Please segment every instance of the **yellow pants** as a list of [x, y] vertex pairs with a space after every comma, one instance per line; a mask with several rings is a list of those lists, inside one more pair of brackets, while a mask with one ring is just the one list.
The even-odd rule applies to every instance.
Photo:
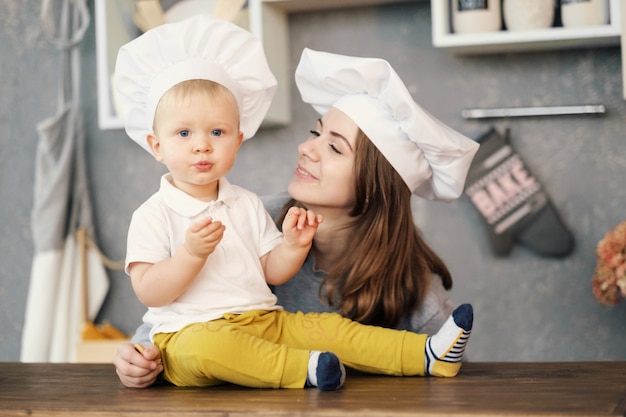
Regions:
[[154, 343], [161, 350], [165, 379], [178, 386], [208, 386], [228, 382], [244, 386], [259, 388], [303, 388], [305, 384], [310, 350], [333, 351], [346, 366], [365, 372], [400, 376], [424, 375], [426, 335], [363, 325], [333, 313], [293, 313], [282, 311], [257, 311], [240, 314], [228, 314], [214, 321], [192, 324], [174, 333], [162, 333], [154, 335]]

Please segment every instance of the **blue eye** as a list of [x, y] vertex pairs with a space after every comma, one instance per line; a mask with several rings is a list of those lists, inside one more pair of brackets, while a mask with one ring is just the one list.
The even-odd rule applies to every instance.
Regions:
[[186, 130], [183, 130], [179, 131], [178, 135], [181, 137], [188, 137], [190, 135], [190, 131]]
[[218, 136], [218, 137], [222, 135], [223, 133], [223, 131], [219, 129], [214, 129], [212, 132], [212, 133], [214, 136]]

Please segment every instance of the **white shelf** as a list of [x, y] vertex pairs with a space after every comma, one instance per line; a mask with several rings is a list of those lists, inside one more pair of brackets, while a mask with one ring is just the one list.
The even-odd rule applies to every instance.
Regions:
[[[623, 97], [626, 101], [626, 48], [622, 48], [621, 56], [622, 60], [622, 70], [623, 92]], [[626, 22], [626, 6], [621, 7], [620, 14], [620, 18], [621, 22]], [[620, 39], [621, 37], [621, 45], [626, 45], [626, 31], [622, 29]]]
[[620, 0], [609, 0], [610, 23], [602, 26], [572, 28], [556, 27], [546, 29], [522, 31], [509, 31], [503, 30], [494, 32], [459, 34], [451, 33], [449, 1], [445, 0], [431, 0], [432, 32], [433, 46], [445, 49], [457, 54], [483, 54], [505, 52], [515, 52], [541, 50], [619, 45], [621, 32], [620, 15]]
[[[97, 64], [98, 96], [98, 120], [99, 128], [103, 130], [124, 128], [123, 122], [116, 112], [111, 86], [111, 78], [114, 70], [115, 62], [119, 48], [133, 38], [129, 34], [135, 0], [95, 0], [96, 32]], [[276, 12], [270, 7], [265, 7], [262, 0], [249, 0], [249, 6], [242, 13], [244, 21], [236, 23], [249, 30], [260, 38], [264, 44], [271, 44], [272, 48], [266, 51], [269, 65], [277, 79], [279, 83], [279, 87], [262, 126], [280, 126], [288, 124], [291, 120], [288, 83], [287, 81], [288, 23], [285, 12]], [[211, 0], [207, 0], [207, 10], [212, 4]]]

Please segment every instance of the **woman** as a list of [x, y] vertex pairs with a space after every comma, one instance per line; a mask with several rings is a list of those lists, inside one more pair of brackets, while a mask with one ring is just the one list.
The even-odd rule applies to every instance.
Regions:
[[[410, 200], [412, 194], [431, 200], [449, 201], [458, 197], [463, 189], [466, 174], [478, 145], [436, 120], [416, 104], [398, 76], [386, 61], [370, 58], [358, 58], [313, 51], [305, 49], [296, 72], [296, 82], [304, 101], [312, 105], [322, 115], [308, 140], [298, 146], [299, 157], [298, 164], [288, 188], [292, 201], [286, 196], [276, 196], [265, 200], [269, 212], [274, 215], [278, 206], [288, 207], [294, 202], [323, 215], [324, 219], [315, 236], [312, 249], [303, 267], [291, 281], [274, 289], [280, 305], [289, 311], [337, 311], [359, 322], [426, 333], [435, 333], [452, 311], [452, 305], [445, 290], [451, 287], [452, 279], [444, 263], [423, 240], [413, 222]], [[147, 344], [140, 355], [129, 342], [120, 346], [113, 362], [123, 384], [130, 387], [146, 387], [154, 383], [162, 369], [158, 349]], [[146, 342], [145, 329], [140, 328], [133, 340]]]

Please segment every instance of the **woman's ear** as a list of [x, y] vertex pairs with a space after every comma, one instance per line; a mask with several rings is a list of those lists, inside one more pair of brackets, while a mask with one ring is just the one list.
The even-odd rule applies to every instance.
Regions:
[[149, 133], [146, 138], [148, 144], [151, 150], [153, 155], [158, 162], [162, 162], [163, 158], [160, 152], [160, 143], [158, 139], [154, 133]]

